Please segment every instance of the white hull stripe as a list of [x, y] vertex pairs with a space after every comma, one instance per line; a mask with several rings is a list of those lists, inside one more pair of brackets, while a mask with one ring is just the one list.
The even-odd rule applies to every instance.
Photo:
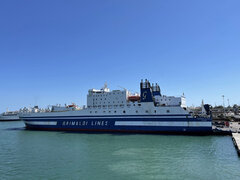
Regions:
[[212, 125], [212, 123], [210, 122], [175, 122], [177, 121], [169, 122], [153, 121], [116, 121], [115, 124], [115, 126], [172, 126], [189, 127], [211, 127]]
[[[111, 118], [110, 119], [128, 118], [143, 119], [141, 118], [147, 119], [152, 118], [156, 119], [156, 118], [160, 119], [165, 118], [173, 119], [171, 118], [182, 118], [186, 119], [187, 118], [186, 116], [148, 116], [150, 117], [146, 116], [134, 116], [118, 117], [98, 117], [90, 116], [88, 117], [53, 117], [49, 118], [49, 117], [34, 118], [34, 120], [38, 120], [42, 119], [40, 120], [49, 119], [75, 119], [73, 120], [78, 119], [107, 119]], [[27, 120], [33, 120], [33, 118], [26, 118], [22, 117], [22, 119]], [[188, 118], [193, 118], [190, 116], [189, 115]]]
[[32, 125], [55, 125], [53, 126], [57, 125], [57, 121], [23, 121], [27, 124]]

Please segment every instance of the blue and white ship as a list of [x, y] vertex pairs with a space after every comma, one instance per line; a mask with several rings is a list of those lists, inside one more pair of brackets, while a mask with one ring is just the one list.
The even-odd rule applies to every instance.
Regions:
[[136, 94], [132, 95], [127, 89], [110, 91], [106, 85], [100, 90], [94, 89], [89, 89], [87, 97], [87, 106], [83, 108], [79, 109], [73, 107], [65, 109], [63, 108], [56, 111], [23, 114], [20, 118], [24, 121], [27, 129], [42, 130], [76, 131], [87, 132], [107, 132], [130, 133], [163, 133], [198, 134], [208, 134], [212, 133], [212, 122], [211, 113], [208, 105], [204, 105], [201, 116], [195, 116], [189, 112], [186, 106], [184, 96], [178, 97], [162, 95], [158, 84], [152, 84], [147, 80], [140, 82], [140, 94]]

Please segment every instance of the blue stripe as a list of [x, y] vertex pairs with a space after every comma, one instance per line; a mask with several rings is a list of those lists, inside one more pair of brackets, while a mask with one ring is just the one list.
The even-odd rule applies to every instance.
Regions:
[[128, 126], [116, 127], [118, 126], [112, 127], [101, 127], [91, 126], [93, 127], [87, 126], [82, 127], [84, 126], [79, 127], [75, 126], [60, 126], [62, 125], [52, 126], [45, 125], [39, 126], [31, 125], [27, 125], [27, 128], [33, 129], [35, 128], [45, 130], [61, 130], [78, 131], [97, 132], [97, 131], [114, 132], [119, 132], [123, 131], [130, 132], [142, 132], [140, 131], [146, 132], [150, 132], [148, 133], [154, 132], [152, 133], [159, 132], [157, 133], [166, 132], [172, 132], [185, 133], [183, 132], [190, 133], [195, 133], [199, 132], [203, 133], [204, 132], [208, 133], [212, 132], [212, 128], [210, 127], [171, 127], [167, 126], [149, 127], [131, 126], [132, 127]]
[[[82, 120], [76, 119], [63, 119], [59, 120], [47, 119], [41, 120], [43, 119], [37, 120], [36, 119], [24, 120], [27, 122], [50, 121], [50, 122], [57, 121], [57, 125], [42, 125], [26, 124], [27, 128], [38, 129], [54, 130], [85, 131], [120, 131], [133, 131], [160, 132], [194, 132], [209, 132], [213, 131], [211, 126], [207, 127], [192, 127], [170, 126], [115, 126], [115, 121], [119, 120], [124, 121], [139, 121], [140, 118], [136, 119], [122, 118], [118, 118], [120, 119], [80, 119]], [[141, 121], [170, 121], [176, 121], [189, 122], [196, 121], [196, 119], [190, 118], [177, 118], [170, 119], [168, 118], [154, 119], [150, 118], [144, 119], [142, 117]], [[207, 119], [203, 118], [202, 117], [201, 122], [206, 122], [211, 121], [211, 119]], [[200, 123], [199, 119], [198, 120]]]

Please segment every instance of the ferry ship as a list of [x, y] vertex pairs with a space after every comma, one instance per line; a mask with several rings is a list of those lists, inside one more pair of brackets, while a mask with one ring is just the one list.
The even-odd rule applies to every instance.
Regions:
[[47, 112], [31, 113], [21, 115], [20, 119], [24, 121], [26, 129], [41, 130], [73, 131], [88, 132], [101, 132], [136, 133], [156, 133], [205, 134], [212, 133], [212, 120], [209, 105], [204, 105], [203, 107], [202, 114], [198, 116], [191, 114], [187, 109], [184, 96], [178, 97], [162, 95], [158, 84], [152, 84], [147, 80], [140, 82], [140, 94], [131, 94], [127, 89], [110, 91], [106, 84], [102, 89], [89, 89], [87, 97], [87, 106], [80, 109], [73, 107], [69, 108], [60, 108], [56, 111]]
[[9, 111], [5, 112], [1, 114], [0, 115], [0, 121], [19, 121], [20, 120], [19, 117], [19, 112], [17, 111]]
[[[7, 111], [0, 114], [0, 121], [20, 121], [20, 118], [19, 117], [21, 114], [32, 113], [40, 112], [40, 109], [38, 109], [38, 106], [34, 106], [33, 108], [29, 108], [25, 107], [20, 109], [21, 110], [12, 111], [8, 111], [7, 109]], [[43, 110], [42, 111], [43, 113]]]

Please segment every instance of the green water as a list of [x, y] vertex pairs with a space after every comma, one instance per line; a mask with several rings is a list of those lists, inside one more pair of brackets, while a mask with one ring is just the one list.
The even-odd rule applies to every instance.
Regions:
[[240, 179], [240, 158], [238, 157], [230, 136], [178, 136], [156, 135], [122, 135], [100, 134], [88, 134], [40, 131], [28, 131], [23, 129], [24, 125], [22, 122], [0, 122], [0, 179], [67, 179], [96, 180], [101, 179], [108, 180], [118, 180], [131, 179], [135, 180], [158, 179], [190, 179], [200, 179], [204, 180], [209, 179]]

